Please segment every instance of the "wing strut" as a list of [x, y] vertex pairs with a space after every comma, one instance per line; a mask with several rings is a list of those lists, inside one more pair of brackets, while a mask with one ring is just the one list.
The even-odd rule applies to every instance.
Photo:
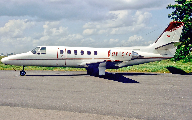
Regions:
[[99, 77], [101, 75], [105, 75], [106, 66], [106, 62], [102, 63], [100, 63], [98, 69], [99, 67]]

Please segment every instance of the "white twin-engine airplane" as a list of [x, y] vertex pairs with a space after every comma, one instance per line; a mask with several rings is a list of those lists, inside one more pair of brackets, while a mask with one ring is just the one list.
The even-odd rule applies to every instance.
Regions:
[[19, 54], [13, 55], [6, 57], [1, 60], [4, 64], [23, 66], [23, 70], [20, 73], [21, 76], [23, 76], [27, 73], [24, 70], [24, 66], [36, 66], [59, 67], [82, 67], [87, 69], [87, 74], [96, 76], [105, 75], [105, 69], [115, 69], [128, 66], [145, 63], [147, 62], [158, 61], [164, 59], [172, 58], [174, 56], [176, 49], [176, 44], [179, 43], [180, 36], [184, 25], [182, 22], [171, 22], [169, 25], [160, 36], [154, 43], [148, 46], [126, 47], [104, 48], [79, 47], [56, 46], [39, 46], [32, 50], [26, 53]]

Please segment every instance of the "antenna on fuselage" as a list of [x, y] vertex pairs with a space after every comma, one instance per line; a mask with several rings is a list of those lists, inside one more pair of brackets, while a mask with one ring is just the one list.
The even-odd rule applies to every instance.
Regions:
[[[150, 36], [148, 35], [150, 35], [155, 32], [160, 30], [163, 29], [161, 32], [163, 32], [164, 28], [165, 28], [170, 24], [165, 24], [167, 25], [156, 27], [158, 28], [153, 30], [149, 32], [148, 32], [143, 35], [144, 36], [148, 36], [149, 39]], [[128, 39], [127, 41], [124, 41], [126, 42], [119, 47], [129, 47], [126, 45], [130, 44], [129, 43]], [[138, 37], [131, 41], [135, 41], [141, 39], [139, 38], [143, 36], [138, 36]], [[159, 37], [158, 35], [157, 39]], [[159, 35], [161, 34], [160, 32]], [[135, 34], [138, 35], [140, 34]], [[154, 39], [153, 41], [155, 41]], [[128, 46], [130, 47], [132, 46]], [[144, 39], [144, 41], [145, 41], [145, 40]]]

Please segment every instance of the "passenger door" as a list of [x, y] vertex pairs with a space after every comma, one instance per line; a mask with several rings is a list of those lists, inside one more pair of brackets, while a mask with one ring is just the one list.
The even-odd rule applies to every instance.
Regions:
[[57, 55], [57, 65], [60, 66], [66, 66], [66, 59], [67, 57], [66, 48], [58, 48]]

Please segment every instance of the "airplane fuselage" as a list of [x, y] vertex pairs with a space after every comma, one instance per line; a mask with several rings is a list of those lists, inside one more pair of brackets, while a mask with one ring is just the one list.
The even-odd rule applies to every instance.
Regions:
[[7, 61], [6, 64], [9, 64], [23, 66], [43, 66], [52, 67], [50, 66], [57, 67], [67, 67], [65, 66], [72, 67], [85, 67], [89, 64], [94, 63], [99, 63], [104, 61], [107, 62], [115, 62], [119, 64], [115, 66], [122, 67], [134, 64], [138, 64], [164, 59], [169, 57], [163, 57], [162, 55], [158, 54], [143, 52], [139, 52], [138, 49], [134, 49], [138, 51], [136, 52], [128, 48], [127, 49], [113, 48], [98, 48], [80, 47], [76, 47], [56, 46], [40, 46], [35, 49], [26, 53], [19, 54], [7, 57]]

